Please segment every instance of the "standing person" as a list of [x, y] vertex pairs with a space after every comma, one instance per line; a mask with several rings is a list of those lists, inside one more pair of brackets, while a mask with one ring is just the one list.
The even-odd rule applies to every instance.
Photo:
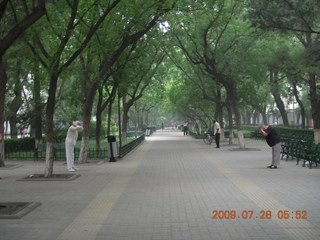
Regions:
[[74, 172], [74, 171], [79, 169], [74, 166], [74, 150], [78, 136], [78, 131], [82, 131], [84, 129], [79, 121], [73, 121], [71, 126], [69, 127], [65, 141], [66, 157], [68, 171]]
[[187, 136], [188, 134], [188, 122], [184, 122], [183, 128], [184, 136]]
[[280, 157], [281, 143], [280, 137], [274, 128], [269, 125], [261, 127], [260, 126], [260, 130], [261, 134], [265, 136], [267, 144], [272, 148], [272, 163], [268, 168], [274, 169], [278, 168], [277, 167], [280, 163]]
[[216, 148], [220, 148], [220, 136], [221, 132], [220, 125], [214, 118], [213, 122], [214, 126], [214, 132], [215, 138]]

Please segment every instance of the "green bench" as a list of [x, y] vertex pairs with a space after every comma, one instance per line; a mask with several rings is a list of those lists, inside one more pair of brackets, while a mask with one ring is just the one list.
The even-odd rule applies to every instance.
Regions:
[[304, 148], [300, 153], [297, 159], [297, 165], [298, 165], [300, 160], [303, 160], [303, 165], [301, 166], [305, 167], [306, 163], [308, 162], [309, 167], [311, 170], [313, 163], [317, 167], [320, 162], [320, 143], [318, 144], [313, 144], [308, 148]]
[[286, 162], [290, 156], [292, 159], [296, 158], [297, 160], [297, 164], [296, 162], [297, 166], [301, 160], [303, 161], [303, 165], [301, 166], [305, 167], [306, 163], [309, 163], [309, 168], [312, 168], [313, 163], [317, 166], [320, 161], [320, 144], [315, 144], [309, 141], [303, 140], [292, 139], [288, 139], [284, 141], [283, 141], [281, 145], [281, 158], [282, 160], [285, 155], [286, 157]]

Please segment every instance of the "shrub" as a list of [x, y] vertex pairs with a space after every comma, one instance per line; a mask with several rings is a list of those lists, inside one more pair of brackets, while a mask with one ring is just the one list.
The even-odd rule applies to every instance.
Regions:
[[17, 138], [5, 139], [5, 152], [7, 153], [21, 151], [31, 151], [35, 149], [35, 138], [33, 137], [28, 137], [24, 138]]

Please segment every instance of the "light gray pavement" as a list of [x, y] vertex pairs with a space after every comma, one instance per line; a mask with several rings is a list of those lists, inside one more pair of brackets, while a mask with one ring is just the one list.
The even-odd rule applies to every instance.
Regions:
[[[24, 166], [14, 169], [0, 169], [0, 202], [34, 201], [43, 204], [21, 219], [0, 219], [0, 240], [35, 240], [39, 239], [92, 240], [162, 240], [244, 239], [320, 239], [320, 189], [319, 185], [320, 175], [320, 167], [312, 169], [296, 166], [294, 160], [282, 161], [279, 169], [266, 169], [271, 161], [271, 151], [264, 141], [247, 140], [246, 144], [248, 148], [256, 148], [249, 151], [233, 151], [237, 146], [230, 146], [223, 142], [220, 149], [206, 145], [200, 140], [182, 136], [182, 132], [164, 131], [160, 130], [150, 137], [132, 153], [115, 163], [94, 162], [78, 166], [81, 176], [74, 181], [52, 182], [38, 182], [16, 181], [27, 175], [44, 172], [44, 162], [13, 161]], [[236, 219], [212, 219], [214, 211], [236, 211], [237, 215]], [[55, 162], [54, 173], [66, 173], [66, 165], [61, 162]], [[307, 211], [306, 219], [291, 219], [296, 211]], [[290, 215], [289, 219], [278, 219], [278, 211], [288, 211]], [[252, 213], [252, 219], [243, 219], [241, 214]], [[260, 219], [268, 211], [272, 214], [271, 219]], [[14, 163], [7, 160], [7, 164]]]

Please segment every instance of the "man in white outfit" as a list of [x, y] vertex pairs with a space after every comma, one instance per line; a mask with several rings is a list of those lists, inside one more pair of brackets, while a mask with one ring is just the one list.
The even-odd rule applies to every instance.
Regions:
[[74, 165], [74, 149], [77, 141], [78, 135], [78, 131], [82, 131], [84, 129], [79, 121], [74, 121], [70, 127], [69, 127], [65, 141], [66, 157], [68, 171], [75, 172], [73, 171], [78, 170]]
[[221, 132], [220, 128], [220, 124], [214, 119], [213, 121], [214, 127], [214, 131], [216, 146], [216, 148], [220, 148], [220, 136]]

